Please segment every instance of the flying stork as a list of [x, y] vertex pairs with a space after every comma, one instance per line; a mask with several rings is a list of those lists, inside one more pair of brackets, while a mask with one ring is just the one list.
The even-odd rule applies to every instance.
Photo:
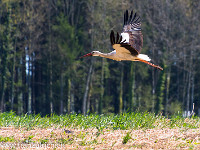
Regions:
[[81, 58], [91, 56], [98, 56], [107, 58], [112, 59], [118, 61], [126, 60], [127, 61], [139, 61], [145, 63], [154, 67], [158, 69], [163, 70], [160, 66], [152, 64], [150, 61], [151, 60], [148, 56], [144, 54], [140, 54], [143, 44], [143, 36], [141, 30], [141, 26], [140, 17], [139, 17], [136, 12], [133, 16], [133, 12], [132, 10], [130, 15], [129, 17], [128, 10], [126, 10], [124, 14], [124, 20], [123, 31], [120, 36], [118, 32], [117, 31], [117, 36], [115, 36], [113, 29], [110, 34], [110, 41], [114, 50], [112, 52], [108, 53], [102, 53], [98, 51], [93, 51], [79, 58]]

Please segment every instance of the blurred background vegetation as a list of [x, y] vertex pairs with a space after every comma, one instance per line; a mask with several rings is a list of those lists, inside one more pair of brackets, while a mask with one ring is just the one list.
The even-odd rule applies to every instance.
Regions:
[[[200, 24], [200, 4], [198, 0], [97, 0], [0, 0], [0, 111], [3, 112], [13, 110], [18, 114], [29, 113], [40, 113], [43, 115], [53, 113], [59, 114], [72, 113], [116, 113], [142, 111], [147, 111], [168, 115], [180, 112], [187, 112], [192, 110], [193, 102], [195, 105], [195, 113], [200, 115], [200, 73], [199, 69], [200, 57]], [[134, 62], [118, 62], [102, 58], [91, 58], [79, 59], [80, 56], [93, 50], [108, 52], [112, 49], [111, 46], [109, 36], [111, 30], [121, 32], [123, 23], [123, 14], [126, 9], [133, 10], [139, 14], [142, 19], [142, 30], [144, 38], [144, 46], [142, 52], [149, 55], [154, 63], [161, 66], [165, 69], [161, 71], [142, 63]]]

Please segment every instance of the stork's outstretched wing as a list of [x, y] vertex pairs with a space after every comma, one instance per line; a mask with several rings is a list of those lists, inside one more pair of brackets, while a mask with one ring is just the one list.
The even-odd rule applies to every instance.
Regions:
[[[132, 10], [130, 15], [129, 17], [128, 10], [126, 10], [124, 14], [124, 20], [123, 31], [121, 35], [123, 36], [124, 34], [124, 33], [128, 33], [129, 37], [129, 40], [124, 41], [127, 43], [128, 43], [140, 53], [143, 45], [143, 36], [141, 30], [141, 26], [140, 17], [135, 13], [133, 16], [133, 12]], [[122, 41], [125, 38], [123, 37]]]
[[117, 32], [117, 36], [115, 37], [114, 31], [112, 30], [110, 34], [110, 41], [113, 47], [116, 51], [116, 53], [127, 53], [137, 56], [139, 54], [137, 50], [128, 43], [124, 42], [126, 41], [121, 38], [123, 37], [118, 35], [120, 34]]

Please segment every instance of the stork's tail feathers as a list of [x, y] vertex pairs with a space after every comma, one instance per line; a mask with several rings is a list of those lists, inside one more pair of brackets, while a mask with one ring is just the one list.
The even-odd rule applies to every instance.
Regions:
[[139, 54], [137, 57], [143, 60], [147, 61], [151, 61], [151, 60], [147, 55], [143, 54]]
[[143, 62], [156, 68], [160, 70], [163, 70], [163, 68], [159, 66], [149, 62], [145, 60], [139, 59], [139, 61]]
[[138, 60], [152, 66], [160, 70], [163, 70], [163, 68], [157, 65], [155, 65], [152, 63], [148, 61], [152, 61], [151, 60], [147, 55], [143, 54], [140, 54], [136, 57], [140, 58]]

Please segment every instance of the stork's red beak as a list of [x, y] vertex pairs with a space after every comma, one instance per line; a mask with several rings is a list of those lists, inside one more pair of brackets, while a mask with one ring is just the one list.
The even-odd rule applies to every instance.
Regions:
[[88, 53], [88, 54], [81, 56], [80, 58], [91, 56], [92, 56], [92, 53]]

